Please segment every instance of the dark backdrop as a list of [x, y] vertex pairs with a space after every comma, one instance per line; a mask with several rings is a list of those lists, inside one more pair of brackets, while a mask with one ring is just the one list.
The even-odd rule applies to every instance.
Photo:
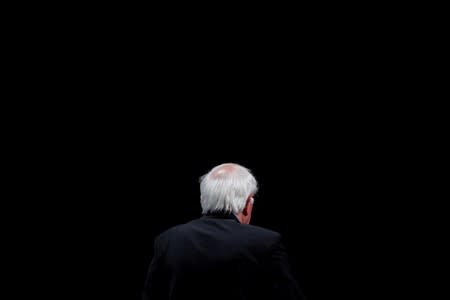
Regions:
[[[244, 37], [237, 41], [232, 33], [228, 42], [212, 28], [211, 34], [202, 30], [211, 27], [201, 22], [199, 31], [183, 25], [168, 34], [159, 30], [172, 22], [166, 20], [148, 33], [148, 24], [134, 23], [125, 31], [125, 21], [113, 29], [107, 21], [97, 31], [88, 25], [78, 40], [65, 28], [59, 36], [68, 38], [64, 43], [50, 35], [49, 40], [57, 42], [57, 47], [41, 50], [56, 62], [50, 69], [45, 58], [23, 55], [22, 59], [33, 59], [32, 73], [24, 72], [36, 83], [16, 88], [55, 102], [36, 101], [20, 106], [19, 115], [31, 123], [15, 119], [10, 128], [24, 128], [12, 145], [19, 158], [13, 161], [15, 171], [31, 183], [17, 186], [19, 214], [27, 220], [24, 232], [33, 236], [23, 249], [24, 268], [16, 268], [25, 275], [24, 286], [40, 278], [61, 300], [72, 296], [76, 299], [138, 299], [152, 254], [153, 237], [165, 229], [200, 216], [198, 177], [217, 164], [225, 162], [238, 162], [253, 170], [262, 188], [256, 199], [253, 223], [280, 231], [285, 239], [295, 275], [308, 299], [386, 299], [390, 287], [398, 283], [399, 258], [407, 256], [395, 248], [407, 231], [401, 220], [408, 212], [417, 187], [404, 179], [415, 176], [416, 159], [410, 150], [421, 147], [416, 135], [429, 133], [420, 126], [424, 119], [413, 110], [421, 110], [421, 104], [395, 103], [392, 99], [405, 99], [405, 93], [419, 88], [403, 72], [415, 74], [409, 49], [396, 46], [404, 32], [387, 28], [389, 34], [375, 32], [381, 22], [378, 17], [366, 28], [358, 21], [339, 27], [342, 22], [329, 22], [321, 7], [309, 20], [294, 25], [299, 16], [284, 19], [282, 28], [275, 30], [270, 23], [264, 28], [244, 32]], [[23, 49], [41, 49], [40, 43], [47, 44], [39, 31], [37, 44]], [[31, 268], [27, 261], [40, 261], [38, 268]], [[42, 270], [49, 270], [51, 280], [42, 275]], [[147, 16], [132, 20], [146, 22]], [[343, 18], [332, 9], [330, 15]], [[123, 19], [111, 14], [115, 21]], [[71, 25], [78, 31], [77, 21]], [[365, 20], [365, 14], [355, 14]]]
[[236, 162], [251, 169], [259, 182], [260, 190], [257, 195], [252, 223], [278, 231], [284, 236], [294, 274], [308, 299], [329, 299], [335, 297], [364, 299], [377, 294], [392, 282], [386, 278], [374, 280], [375, 273], [382, 271], [391, 250], [386, 242], [383, 229], [390, 221], [390, 204], [393, 196], [389, 191], [395, 177], [396, 165], [389, 164], [396, 151], [386, 152], [386, 145], [377, 141], [366, 126], [363, 133], [356, 127], [350, 128], [336, 127], [328, 123], [325, 127], [319, 124], [313, 128], [291, 127], [284, 131], [271, 132], [267, 127], [244, 129], [245, 135], [236, 127], [212, 136], [198, 128], [186, 130], [182, 128], [170, 129], [163, 132], [128, 125], [97, 132], [90, 130], [82, 139], [83, 143], [72, 142], [60, 168], [74, 170], [68, 178], [58, 179], [59, 189], [68, 199], [61, 207], [66, 212], [60, 215], [61, 221], [69, 225], [70, 234], [64, 245], [71, 252], [70, 259], [63, 257], [64, 264], [78, 270], [80, 284], [101, 295], [112, 295], [122, 299], [139, 299], [148, 266], [152, 257], [153, 238], [166, 229], [200, 216], [199, 189], [199, 177], [215, 165], [226, 162]]

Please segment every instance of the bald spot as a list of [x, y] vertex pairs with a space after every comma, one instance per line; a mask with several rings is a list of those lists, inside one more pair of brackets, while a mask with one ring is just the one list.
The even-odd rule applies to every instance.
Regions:
[[213, 178], [220, 178], [227, 175], [228, 174], [233, 172], [236, 168], [236, 166], [232, 164], [225, 164], [220, 166], [212, 172], [210, 176]]

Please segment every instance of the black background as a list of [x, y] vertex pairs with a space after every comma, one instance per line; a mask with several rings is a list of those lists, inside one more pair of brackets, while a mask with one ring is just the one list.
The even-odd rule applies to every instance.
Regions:
[[[405, 90], [412, 89], [398, 72], [411, 69], [401, 49], [373, 41], [370, 28], [358, 31], [358, 22], [339, 27], [316, 20], [295, 24], [295, 18], [273, 31], [271, 25], [246, 32], [238, 39], [233, 36], [223, 38], [228, 29], [206, 32], [175, 26], [168, 35], [154, 27], [152, 33], [141, 34], [146, 18], [138, 22], [112, 28], [105, 22], [75, 39], [76, 29], [64, 28], [56, 48], [46, 49], [25, 63], [32, 71], [24, 73], [37, 83], [18, 89], [18, 96], [24, 90], [40, 97], [57, 101], [42, 101], [21, 106], [19, 112], [33, 117], [31, 123], [12, 122], [11, 127], [24, 129], [15, 138], [25, 146], [16, 146], [23, 167], [15, 170], [33, 183], [17, 189], [31, 195], [26, 208], [32, 239], [24, 252], [24, 261], [40, 261], [30, 276], [37, 281], [44, 270], [51, 275], [45, 284], [58, 298], [139, 299], [147, 269], [151, 259], [153, 238], [165, 229], [200, 216], [198, 178], [219, 163], [235, 162], [251, 168], [260, 185], [252, 223], [281, 232], [285, 240], [295, 276], [308, 299], [358, 299], [395, 297], [390, 288], [399, 285], [399, 272], [406, 254], [397, 248], [408, 231], [401, 221], [411, 204], [405, 193], [414, 194], [416, 187], [407, 181], [417, 167], [411, 154], [417, 143], [413, 137], [422, 131], [409, 121], [421, 118], [411, 110], [421, 108], [411, 103], [394, 103], [390, 98], [400, 98]], [[45, 44], [40, 36], [33, 46]], [[50, 67], [45, 57], [50, 57], [53, 63]], [[28, 266], [23, 273], [29, 276]]]
[[[59, 210], [56, 224], [48, 223], [49, 229], [56, 234], [57, 247], [50, 253], [59, 259], [58, 272], [71, 274], [61, 288], [70, 287], [71, 295], [138, 299], [152, 255], [153, 238], [167, 228], [200, 217], [199, 177], [217, 164], [231, 162], [242, 164], [252, 170], [260, 186], [251, 223], [281, 232], [285, 240], [295, 276], [308, 299], [327, 299], [331, 297], [366, 298], [382, 294], [394, 284], [392, 266], [386, 271], [387, 263], [397, 255], [392, 246], [399, 237], [394, 229], [389, 229], [398, 213], [397, 190], [400, 183], [399, 170], [402, 160], [400, 150], [391, 136], [385, 135], [381, 138], [372, 129], [377, 125], [357, 118], [343, 120], [322, 108], [294, 106], [262, 113], [236, 109], [238, 104], [224, 103], [227, 109], [194, 115], [187, 114], [178, 115], [170, 114], [170, 109], [164, 112], [148, 110], [120, 119], [126, 112], [86, 123], [74, 119], [73, 130], [67, 127], [57, 133], [66, 136], [46, 154], [51, 164], [42, 163], [50, 172], [48, 185], [40, 188], [51, 190], [51, 197]], [[150, 120], [149, 115], [161, 114], [159, 120]], [[280, 118], [275, 121], [274, 114]]]
[[[51, 270], [45, 285], [59, 297], [138, 299], [152, 254], [153, 238], [165, 229], [200, 216], [198, 178], [218, 163], [239, 162], [253, 171], [260, 185], [260, 191], [256, 198], [253, 223], [281, 232], [285, 239], [295, 276], [308, 299], [329, 299], [335, 297], [361, 299], [392, 296], [392, 287], [397, 285], [406, 254], [397, 247], [408, 234], [403, 220], [412, 204], [406, 193], [414, 194], [417, 188], [410, 179], [417, 166], [412, 155], [417, 143], [413, 137], [422, 130], [403, 117], [417, 118], [410, 110], [412, 105], [381, 103], [379, 99], [389, 88], [379, 81], [346, 73], [331, 75], [324, 59], [322, 68], [313, 62], [297, 76], [280, 67], [254, 69], [220, 60], [212, 74], [201, 68], [202, 75], [180, 66], [175, 56], [167, 68], [160, 68], [156, 77], [124, 67], [109, 74], [99, 65], [100, 73], [79, 72], [69, 80], [62, 78], [35, 88], [36, 93], [50, 92], [49, 97], [64, 97], [68, 102], [30, 104], [21, 108], [37, 121], [22, 126], [24, 133], [14, 137], [25, 144], [16, 150], [24, 167], [15, 170], [33, 183], [17, 190], [31, 195], [25, 218], [33, 224], [45, 224], [43, 228], [33, 225], [27, 228], [33, 237], [29, 245], [39, 249], [32, 256], [25, 250], [26, 260], [43, 262], [34, 270]], [[178, 78], [175, 69], [187, 71]]]

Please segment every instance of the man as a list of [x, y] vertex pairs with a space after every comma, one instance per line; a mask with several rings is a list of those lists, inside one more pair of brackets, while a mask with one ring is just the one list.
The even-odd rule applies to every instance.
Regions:
[[199, 219], [172, 228], [159, 235], [155, 240], [154, 255], [145, 284], [143, 296], [144, 300], [168, 299], [173, 300], [204, 299], [213, 300], [222, 299], [257, 300], [270, 299], [305, 299], [290, 272], [286, 253], [279, 233], [249, 224], [251, 219], [255, 193], [257, 192], [257, 182], [249, 170], [237, 164], [228, 163], [217, 166], [201, 178], [200, 188], [203, 216]]

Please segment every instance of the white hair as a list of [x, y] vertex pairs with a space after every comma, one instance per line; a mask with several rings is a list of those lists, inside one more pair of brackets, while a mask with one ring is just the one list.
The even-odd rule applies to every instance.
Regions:
[[241, 213], [245, 207], [246, 201], [250, 195], [256, 194], [258, 188], [256, 179], [254, 177], [248, 169], [240, 165], [232, 163], [226, 163], [215, 167], [206, 174], [200, 178], [201, 207], [202, 207], [203, 214], [217, 212], [223, 212], [237, 214]]

